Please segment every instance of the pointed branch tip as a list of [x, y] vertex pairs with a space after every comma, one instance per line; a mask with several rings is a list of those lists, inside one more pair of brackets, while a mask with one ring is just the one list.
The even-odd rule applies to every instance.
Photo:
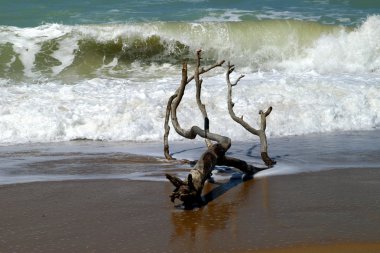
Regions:
[[270, 106], [265, 113], [261, 110], [260, 113], [260, 114], [264, 113], [265, 116], [265, 117], [269, 116], [272, 110], [272, 106]]

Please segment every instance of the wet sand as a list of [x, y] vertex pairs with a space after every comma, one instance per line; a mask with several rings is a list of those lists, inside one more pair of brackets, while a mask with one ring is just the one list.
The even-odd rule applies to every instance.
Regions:
[[86, 180], [16, 184], [0, 186], [0, 252], [187, 252], [265, 252], [269, 253], [308, 252], [380, 252], [380, 168], [358, 168], [333, 170], [259, 178], [247, 181], [233, 180], [219, 185], [206, 184], [205, 196], [210, 202], [205, 207], [189, 211], [185, 211], [174, 207], [167, 197], [173, 188], [168, 182], [149, 182], [125, 180]]

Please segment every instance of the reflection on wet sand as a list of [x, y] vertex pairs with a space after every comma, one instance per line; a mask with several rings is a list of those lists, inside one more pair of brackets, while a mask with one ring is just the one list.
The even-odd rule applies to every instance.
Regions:
[[[207, 248], [208, 243], [222, 234], [225, 236], [228, 235], [229, 240], [238, 238], [238, 226], [237, 221], [242, 218], [237, 215], [238, 210], [243, 202], [247, 200], [249, 194], [254, 187], [254, 180], [230, 179], [228, 182], [220, 184], [206, 184], [204, 190], [205, 193], [203, 199], [208, 203], [204, 207], [186, 211], [179, 209], [172, 212], [171, 217], [173, 228], [170, 244], [175, 247], [175, 245], [189, 249], [191, 253], [201, 249]], [[229, 196], [224, 198], [223, 194], [228, 193]]]

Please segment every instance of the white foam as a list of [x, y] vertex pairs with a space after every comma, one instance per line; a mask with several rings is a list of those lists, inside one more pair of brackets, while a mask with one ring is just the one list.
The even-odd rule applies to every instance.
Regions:
[[52, 67], [53, 75], [57, 75], [62, 72], [65, 68], [69, 66], [73, 63], [75, 56], [75, 51], [78, 50], [77, 38], [73, 37], [67, 37], [59, 41], [59, 49], [53, 52], [52, 57], [53, 57], [61, 62], [61, 64], [57, 66]]
[[[380, 16], [372, 16], [355, 31], [343, 31], [321, 37], [303, 51], [295, 53], [290, 57], [273, 53], [281, 50], [273, 45], [269, 48], [263, 48], [253, 53], [250, 48], [240, 51], [250, 44], [251, 40], [244, 41], [228, 36], [228, 24], [183, 24], [189, 33], [180, 33], [166, 23], [104, 26], [83, 26], [73, 27], [58, 25], [47, 25], [35, 28], [1, 28], [0, 44], [11, 40], [25, 67], [25, 75], [34, 77], [33, 68], [34, 55], [39, 51], [41, 43], [49, 39], [58, 39], [60, 48], [52, 55], [63, 64], [52, 68], [55, 75], [71, 64], [74, 58], [73, 52], [77, 47], [77, 39], [89, 36], [103, 40], [116, 39], [123, 35], [139, 34], [142, 30], [144, 36], [158, 33], [166, 40], [178, 40], [189, 46], [217, 52], [218, 57], [237, 63], [237, 71], [247, 76], [232, 91], [236, 114], [242, 116], [255, 127], [258, 123], [258, 111], [272, 105], [274, 110], [268, 118], [267, 129], [268, 136], [281, 136], [336, 131], [376, 129], [380, 127], [380, 30]], [[99, 76], [95, 78], [82, 80], [69, 85], [60, 80], [37, 83], [30, 81], [22, 83], [6, 79], [0, 79], [0, 144], [61, 141], [83, 138], [88, 139], [142, 141], [161, 141], [167, 100], [176, 89], [180, 78], [180, 68], [169, 64], [153, 64], [145, 66], [135, 62], [126, 71], [128, 79]], [[246, 140], [252, 136], [229, 118], [226, 107], [226, 88], [224, 70], [214, 70], [204, 78], [202, 98], [208, 110], [211, 131], [225, 134], [236, 140]], [[178, 113], [181, 124], [186, 128], [194, 125], [203, 126], [203, 120], [194, 100], [194, 85], [189, 85]], [[262, 71], [252, 73], [249, 56], [267, 59], [273, 54], [278, 56], [261, 65]], [[116, 58], [102, 68], [113, 68], [118, 62]], [[170, 140], [182, 140], [172, 129]], [[286, 44], [287, 52], [291, 52], [292, 45]]]
[[[142, 141], [160, 141], [163, 135], [163, 126], [167, 99], [176, 90], [178, 80], [165, 78], [144, 82], [140, 82], [118, 79], [95, 78], [83, 81], [75, 85], [64, 85], [55, 83], [0, 86], [1, 105], [0, 118], [0, 140], [1, 144], [12, 143], [62, 141], [83, 138], [88, 139]], [[258, 125], [258, 111], [273, 105], [273, 113], [268, 117], [267, 130], [268, 136], [278, 136], [349, 130], [366, 130], [380, 127], [380, 89], [379, 85], [380, 75], [375, 74], [363, 76], [350, 75], [342, 76], [321, 76], [314, 73], [300, 75], [279, 73], [250, 73], [233, 89], [234, 110], [238, 116], [244, 115], [244, 119], [254, 126]], [[202, 98], [208, 111], [211, 131], [225, 134], [236, 140], [255, 139], [229, 117], [226, 104], [226, 86], [223, 74], [204, 78]], [[195, 92], [194, 86], [190, 84], [177, 114], [183, 127], [187, 128], [193, 125], [203, 126], [203, 120], [194, 100]], [[183, 139], [172, 130], [170, 137], [171, 141]]]
[[13, 48], [14, 52], [18, 55], [24, 67], [24, 74], [29, 77], [36, 77], [36, 73], [33, 72], [34, 63], [35, 59], [35, 55], [40, 51], [42, 43], [45, 41], [58, 38], [66, 34], [71, 31], [71, 27], [55, 24], [50, 24], [32, 28], [4, 27], [0, 29], [1, 34], [0, 39], [0, 43], [12, 43]]
[[287, 175], [294, 174], [309, 172], [315, 171], [316, 170], [312, 170], [308, 171], [305, 167], [301, 167], [296, 165], [278, 164], [275, 167], [265, 170], [259, 172], [254, 175], [255, 178], [263, 178], [271, 176]]
[[312, 46], [308, 48], [298, 57], [292, 57], [280, 63], [280, 67], [293, 71], [302, 71], [313, 70], [322, 73], [331, 73], [348, 72], [352, 73], [371, 72], [380, 72], [380, 16], [370, 16], [361, 26], [353, 31], [349, 31], [341, 30], [339, 34], [331, 34], [325, 35], [318, 39]]

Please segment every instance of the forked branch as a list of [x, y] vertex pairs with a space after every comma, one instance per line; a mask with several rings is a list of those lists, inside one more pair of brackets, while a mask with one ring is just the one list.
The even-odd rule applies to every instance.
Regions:
[[[173, 202], [176, 198], [182, 201], [186, 208], [191, 208], [196, 203], [202, 203], [201, 195], [205, 182], [210, 176], [212, 171], [216, 165], [222, 165], [235, 167], [248, 174], [253, 174], [263, 169], [260, 169], [248, 164], [244, 161], [235, 158], [224, 156], [231, 145], [231, 139], [225, 136], [210, 132], [207, 128], [203, 129], [195, 125], [188, 129], [183, 129], [178, 120], [177, 113], [178, 106], [181, 102], [184, 95], [186, 86], [190, 81], [194, 80], [196, 84], [196, 100], [199, 108], [206, 120], [207, 114], [205, 107], [201, 101], [201, 93], [202, 81], [200, 75], [209, 71], [214, 68], [222, 65], [224, 61], [217, 63], [206, 69], [200, 67], [201, 54], [200, 49], [197, 53], [197, 63], [195, 67], [194, 75], [189, 78], [188, 75], [187, 62], [182, 65], [182, 76], [180, 84], [174, 95], [170, 97], [166, 113], [165, 127], [169, 130], [168, 125], [169, 117], [176, 132], [183, 137], [190, 139], [196, 138], [197, 136], [217, 142], [209, 145], [207, 150], [202, 155], [190, 172], [186, 180], [182, 180], [170, 174], [166, 175], [168, 179], [175, 187], [170, 197]], [[168, 146], [165, 141], [165, 149], [168, 153]], [[170, 131], [166, 130], [165, 134]]]
[[183, 97], [186, 85], [188, 84], [187, 69], [187, 65], [188, 64], [184, 63], [182, 69], [182, 77], [180, 85], [176, 93], [177, 95], [173, 100], [171, 106], [171, 118], [172, 124], [177, 133], [183, 137], [190, 139], [194, 139], [198, 135], [203, 138], [207, 138], [214, 141], [218, 142], [226, 150], [228, 150], [231, 144], [231, 140], [227, 137], [206, 131], [197, 126], [194, 126], [189, 129], [183, 129], [178, 121], [177, 114], [177, 109]]
[[[181, 102], [184, 91], [187, 84], [194, 80], [196, 84], [196, 98], [197, 104], [199, 108], [206, 123], [208, 121], [207, 112], [204, 105], [201, 101], [201, 89], [203, 80], [199, 77], [203, 74], [208, 72], [213, 69], [217, 67], [221, 67], [225, 61], [223, 60], [212, 65], [205, 69], [200, 67], [201, 57], [201, 50], [198, 50], [196, 56], [196, 65], [194, 75], [187, 77], [187, 62], [183, 63], [182, 72], [182, 77], [180, 86], [173, 95], [169, 98], [166, 110], [165, 123], [164, 127], [165, 131], [164, 136], [164, 154], [167, 160], [171, 160], [175, 159], [170, 155], [169, 147], [168, 138], [170, 130], [169, 124], [169, 120], [172, 114], [173, 100], [182, 92], [181, 98], [176, 101], [178, 107], [179, 103]], [[209, 147], [212, 143], [208, 140], [212, 140], [207, 133], [208, 129], [205, 123], [205, 129], [204, 128], [206, 144]], [[189, 138], [184, 136], [180, 134], [182, 137]]]
[[260, 122], [260, 129], [255, 129], [245, 121], [244, 122], [243, 116], [237, 117], [233, 109], [234, 105], [232, 101], [232, 87], [237, 85], [240, 80], [245, 76], [243, 75], [239, 76], [239, 77], [235, 82], [231, 82], [230, 78], [230, 74], [235, 70], [234, 65], [232, 65], [228, 62], [227, 70], [226, 75], [226, 80], [228, 88], [227, 102], [228, 106], [228, 110], [231, 117], [234, 121], [238, 123], [242, 126], [248, 131], [253, 134], [259, 136], [260, 140], [261, 150], [261, 155], [262, 159], [267, 166], [273, 166], [276, 162], [268, 156], [268, 147], [267, 140], [265, 132], [266, 128], [266, 119], [270, 114], [272, 110], [272, 107], [269, 107], [264, 113], [261, 109], [259, 112], [261, 121]]
[[185, 208], [191, 208], [194, 203], [201, 202], [201, 193], [205, 182], [210, 176], [211, 172], [217, 163], [220, 157], [224, 157], [225, 152], [228, 150], [231, 144], [231, 140], [227, 137], [206, 131], [197, 126], [193, 126], [189, 129], [182, 128], [177, 117], [177, 109], [183, 97], [188, 78], [187, 75], [187, 64], [185, 63], [182, 67], [182, 77], [180, 85], [176, 92], [177, 96], [173, 100], [171, 104], [171, 119], [173, 127], [178, 134], [189, 139], [193, 139], [198, 136], [216, 141], [218, 143], [209, 147], [207, 151], [203, 153], [201, 157], [190, 172], [188, 176], [187, 181], [183, 181], [176, 177], [168, 174], [166, 176], [172, 183], [176, 187], [170, 197], [173, 202], [177, 198], [184, 202]]

